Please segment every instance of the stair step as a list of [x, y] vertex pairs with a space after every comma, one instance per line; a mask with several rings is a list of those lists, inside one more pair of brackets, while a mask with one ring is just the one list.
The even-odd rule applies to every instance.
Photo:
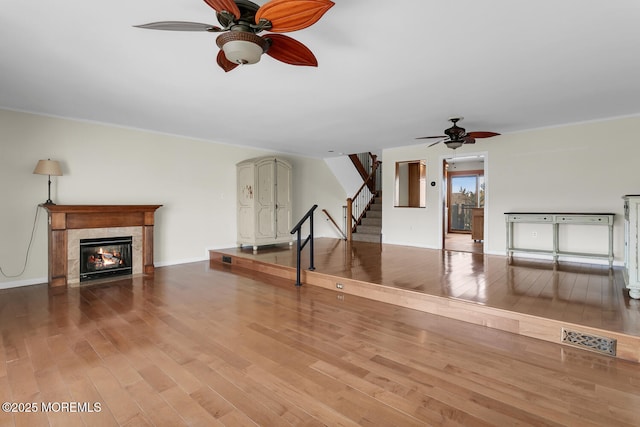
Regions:
[[375, 234], [359, 233], [356, 233], [352, 234], [352, 240], [356, 241], [365, 242], [377, 243], [381, 243], [381, 234]]
[[374, 226], [381, 227], [382, 225], [382, 218], [380, 217], [372, 217], [367, 214], [367, 216], [363, 218], [362, 217], [361, 224], [364, 226]]
[[382, 217], [382, 211], [378, 210], [376, 210], [374, 211], [370, 210], [366, 212], [366, 216], [364, 217], [368, 218], [381, 219]]
[[370, 226], [366, 225], [358, 225], [356, 229], [356, 233], [369, 234], [380, 234], [381, 232], [381, 226], [377, 226], [373, 225]]
[[382, 196], [376, 196], [373, 201], [362, 220], [361, 225], [357, 226], [356, 230], [352, 235], [352, 240], [361, 242], [382, 243], [382, 237], [381, 233], [382, 223]]

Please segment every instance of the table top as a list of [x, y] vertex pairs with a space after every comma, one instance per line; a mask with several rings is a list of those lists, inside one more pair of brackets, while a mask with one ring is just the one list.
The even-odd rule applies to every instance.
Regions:
[[614, 213], [607, 213], [585, 212], [505, 212], [505, 215], [567, 215], [565, 216], [574, 215], [582, 215], [586, 216], [601, 215], [609, 215], [614, 216]]

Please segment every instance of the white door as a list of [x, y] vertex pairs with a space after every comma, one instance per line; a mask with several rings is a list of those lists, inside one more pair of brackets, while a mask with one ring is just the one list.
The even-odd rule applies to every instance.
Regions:
[[282, 162], [276, 162], [276, 230], [278, 238], [285, 238], [290, 235], [292, 225], [291, 222], [291, 201], [292, 197], [291, 193], [292, 171], [291, 167], [289, 165]]
[[274, 159], [267, 159], [256, 164], [256, 187], [255, 202], [256, 228], [256, 239], [272, 239], [276, 237], [276, 220], [275, 216], [276, 206], [276, 200], [274, 180], [275, 180], [275, 165], [276, 163]]

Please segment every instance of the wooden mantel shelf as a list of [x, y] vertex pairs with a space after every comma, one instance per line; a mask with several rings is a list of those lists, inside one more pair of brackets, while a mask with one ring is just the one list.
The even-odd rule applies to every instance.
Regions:
[[153, 232], [155, 211], [163, 205], [55, 205], [42, 204], [49, 214], [49, 287], [67, 286], [68, 279], [67, 230], [78, 229], [125, 227], [142, 227], [142, 233], [143, 273], [152, 275], [154, 271], [153, 256]]
[[82, 213], [103, 212], [113, 212], [128, 211], [126, 212], [154, 211], [164, 205], [68, 205], [46, 204], [42, 204], [42, 206], [51, 212], [78, 212]]

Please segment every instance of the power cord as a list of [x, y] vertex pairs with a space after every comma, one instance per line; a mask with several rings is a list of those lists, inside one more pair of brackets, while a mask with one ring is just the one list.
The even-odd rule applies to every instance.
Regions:
[[32, 229], [31, 235], [28, 246], [23, 267], [21, 272], [16, 275], [9, 275], [5, 274], [5, 273], [0, 266], [0, 274], [6, 278], [16, 278], [22, 276], [26, 270], [26, 268], [30, 251], [33, 242], [38, 216], [40, 210], [40, 206], [37, 206]]

